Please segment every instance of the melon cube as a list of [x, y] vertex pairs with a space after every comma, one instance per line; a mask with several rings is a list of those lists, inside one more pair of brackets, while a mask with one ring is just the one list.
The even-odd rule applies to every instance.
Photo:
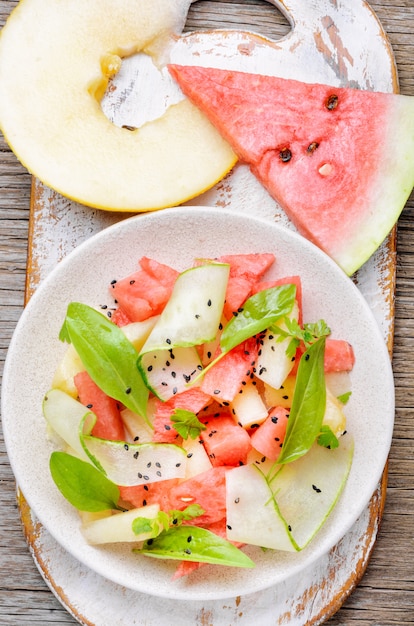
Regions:
[[235, 420], [238, 424], [244, 428], [250, 428], [255, 424], [259, 425], [268, 417], [268, 411], [258, 390], [257, 386], [250, 381], [243, 386], [240, 393], [235, 396], [230, 406]]

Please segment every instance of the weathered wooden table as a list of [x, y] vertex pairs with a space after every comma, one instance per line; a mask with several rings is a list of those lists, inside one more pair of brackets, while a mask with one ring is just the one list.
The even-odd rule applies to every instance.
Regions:
[[[366, 573], [350, 597], [328, 623], [333, 625], [346, 624], [389, 626], [396, 624], [414, 624], [414, 501], [412, 487], [414, 479], [414, 427], [412, 421], [414, 410], [414, 361], [413, 354], [414, 332], [414, 243], [411, 238], [410, 222], [414, 212], [414, 199], [413, 195], [399, 221], [397, 237], [397, 272], [394, 350], [393, 362], [396, 388], [396, 416], [394, 436], [389, 460], [387, 497], [380, 531]], [[76, 623], [49, 590], [36, 568], [23, 537], [15, 496], [15, 481], [5, 453], [4, 442], [0, 443], [0, 624], [72, 624]], [[10, 338], [24, 303], [32, 178], [19, 163], [1, 137], [0, 142], [0, 294], [0, 359], [3, 364]], [[221, 25], [234, 23], [263, 34], [284, 35], [290, 30], [287, 21], [280, 15], [275, 16], [274, 8], [261, 0], [232, 0], [217, 2], [202, 0], [189, 12], [188, 29], [201, 26], [214, 27], [219, 12]], [[401, 93], [414, 96], [414, 0], [381, 0], [370, 2], [388, 35], [396, 57]], [[13, 0], [0, 0], [0, 27], [17, 2]], [[199, 626], [211, 624], [207, 615], [200, 615]]]

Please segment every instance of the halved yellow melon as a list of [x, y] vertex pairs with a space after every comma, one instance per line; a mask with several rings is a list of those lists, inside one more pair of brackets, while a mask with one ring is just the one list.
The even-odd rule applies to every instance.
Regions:
[[27, 169], [44, 183], [62, 194], [84, 204], [107, 210], [134, 211], [150, 210], [178, 204], [195, 196], [212, 186], [230, 170], [236, 161], [234, 153], [207, 119], [186, 98], [171, 106], [158, 118], [134, 130], [115, 126], [103, 113], [100, 103], [110, 77], [118, 71], [124, 57], [140, 51], [150, 54], [157, 63], [168, 50], [168, 45], [183, 28], [190, 0], [88, 0], [83, 2], [36, 0], [22, 0], [10, 16], [0, 35], [0, 127], [11, 148]]

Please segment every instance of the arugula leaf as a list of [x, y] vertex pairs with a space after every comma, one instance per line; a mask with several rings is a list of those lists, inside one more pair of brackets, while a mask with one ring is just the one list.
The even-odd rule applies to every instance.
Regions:
[[322, 425], [320, 433], [317, 439], [317, 443], [322, 446], [330, 449], [334, 449], [339, 447], [339, 441], [333, 432], [331, 428], [327, 425]]
[[295, 301], [296, 293], [296, 286], [292, 284], [287, 284], [260, 291], [247, 299], [243, 306], [241, 311], [228, 322], [221, 335], [220, 344], [222, 351], [226, 353], [247, 339], [267, 329], [279, 319], [287, 314], [291, 311]]
[[321, 337], [306, 350], [300, 360], [290, 414], [284, 442], [281, 453], [277, 460], [278, 465], [294, 461], [308, 451], [321, 431], [322, 421], [325, 413], [326, 403], [326, 391], [324, 371], [324, 365], [325, 337]]
[[61, 341], [67, 341], [73, 344], [86, 370], [97, 385], [109, 396], [121, 402], [128, 408], [146, 419], [146, 409], [149, 392], [137, 367], [138, 352], [120, 329], [103, 315], [88, 305], [72, 302], [68, 306], [65, 320], [59, 335]]
[[185, 525], [171, 528], [167, 531], [163, 532], [157, 537], [146, 541], [142, 547], [133, 551], [147, 556], [162, 559], [172, 559], [250, 568], [255, 566], [251, 559], [230, 542], [206, 529], [189, 525]]
[[196, 439], [199, 435], [201, 431], [206, 429], [206, 426], [199, 421], [195, 413], [184, 409], [176, 408], [171, 416], [171, 420], [174, 424], [175, 430], [185, 439], [191, 438], [192, 439]]
[[119, 488], [113, 482], [108, 479], [97, 469], [89, 463], [67, 453], [55, 451], [51, 455], [49, 464], [52, 477], [56, 485], [64, 497], [76, 508], [81, 511], [95, 512], [113, 509], [123, 510], [117, 505], [120, 495]]

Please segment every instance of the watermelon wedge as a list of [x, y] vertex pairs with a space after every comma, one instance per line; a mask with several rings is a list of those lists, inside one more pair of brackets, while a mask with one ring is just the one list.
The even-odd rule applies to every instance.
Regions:
[[299, 232], [326, 252], [350, 275], [363, 265], [384, 240], [397, 220], [412, 190], [414, 183], [414, 97], [305, 83], [289, 79], [195, 66], [170, 65], [169, 70], [187, 97], [201, 109], [229, 143], [241, 161], [249, 164], [251, 170], [285, 211]]

